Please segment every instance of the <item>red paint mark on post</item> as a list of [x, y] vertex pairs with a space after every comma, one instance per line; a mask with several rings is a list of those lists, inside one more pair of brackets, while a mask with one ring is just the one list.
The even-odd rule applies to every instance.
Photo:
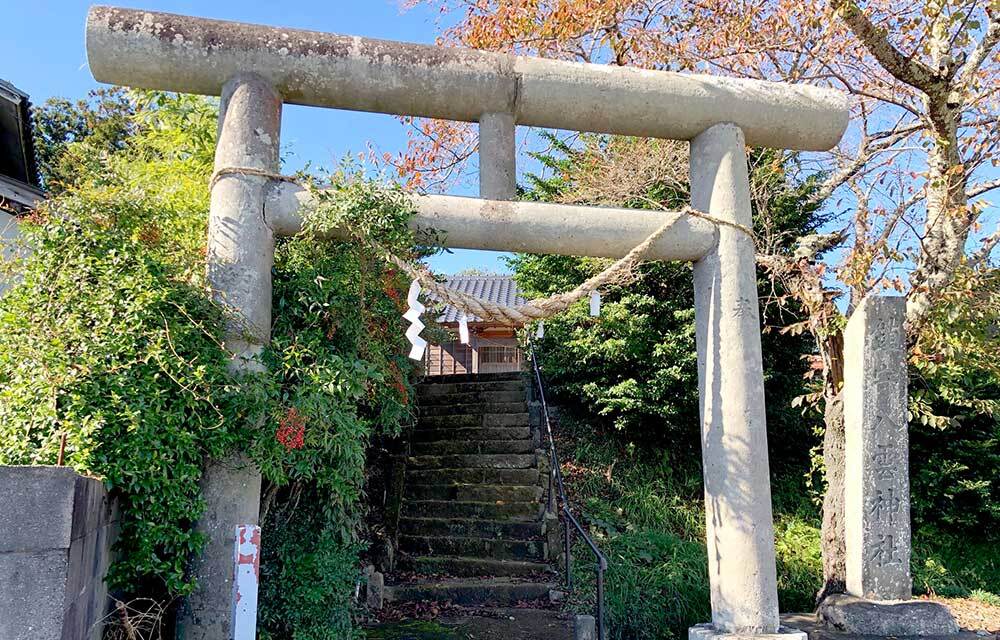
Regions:
[[[238, 528], [239, 543], [237, 549], [237, 565], [251, 565], [255, 576], [259, 577], [259, 564], [260, 556], [259, 552], [260, 544], [260, 530], [258, 526]], [[254, 551], [250, 554], [244, 554], [240, 552], [240, 548], [248, 544]], [[249, 532], [249, 539], [246, 538]]]
[[231, 640], [255, 640], [259, 581], [260, 542], [261, 536], [260, 528], [255, 525], [238, 525], [235, 530], [234, 545], [234, 570], [231, 625]]

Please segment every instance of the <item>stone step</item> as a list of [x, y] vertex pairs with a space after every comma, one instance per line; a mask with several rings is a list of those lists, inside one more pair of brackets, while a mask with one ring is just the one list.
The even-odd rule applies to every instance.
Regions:
[[412, 436], [413, 442], [430, 442], [446, 440], [523, 440], [531, 438], [531, 429], [527, 427], [468, 428], [461, 427], [457, 428], [425, 429], [415, 429]]
[[544, 525], [539, 522], [517, 522], [459, 518], [407, 518], [400, 518], [399, 529], [402, 534], [422, 536], [447, 536], [514, 539], [526, 540], [541, 538], [544, 534]]
[[469, 502], [538, 502], [541, 498], [543, 490], [540, 486], [493, 485], [469, 484], [429, 485], [408, 484], [405, 491], [406, 499], [423, 500], [453, 500]]
[[447, 468], [494, 468], [515, 469], [536, 468], [537, 462], [535, 454], [512, 454], [508, 455], [496, 454], [472, 454], [468, 455], [454, 454], [447, 455], [411, 455], [407, 460], [408, 467], [414, 469]]
[[475, 382], [479, 383], [486, 382], [509, 381], [523, 381], [525, 378], [525, 374], [521, 372], [503, 372], [499, 373], [486, 373], [432, 376], [425, 376], [420, 385], [445, 383], [449, 384]]
[[533, 541], [464, 537], [429, 537], [403, 535], [399, 537], [400, 550], [413, 555], [438, 555], [517, 560], [544, 560], [545, 543], [541, 541]]
[[385, 599], [389, 602], [446, 601], [459, 605], [479, 605], [512, 606], [519, 602], [547, 598], [549, 590], [555, 588], [555, 583], [540, 583], [519, 581], [508, 578], [499, 579], [495, 578], [478, 580], [466, 578], [413, 583], [385, 586]]
[[435, 455], [439, 456], [453, 454], [469, 455], [478, 454], [520, 454], [533, 453], [536, 448], [532, 439], [510, 440], [469, 440], [453, 438], [444, 440], [425, 442], [415, 442], [411, 444], [411, 454], [416, 455]]
[[403, 554], [400, 558], [400, 567], [421, 574], [433, 574], [455, 576], [515, 576], [519, 577], [538, 576], [555, 579], [555, 573], [550, 565], [538, 562], [443, 556], [431, 556], [413, 557]]
[[460, 392], [445, 394], [420, 395], [419, 405], [423, 407], [445, 405], [467, 405], [489, 403], [500, 403], [521, 402], [525, 401], [525, 392], [523, 388], [518, 390], [504, 391], [482, 391]]
[[536, 468], [524, 469], [460, 468], [440, 468], [438, 469], [408, 469], [406, 473], [406, 482], [418, 484], [505, 484], [526, 485], [539, 484], [539, 472]]
[[540, 518], [542, 506], [538, 503], [520, 502], [487, 502], [444, 500], [404, 500], [403, 505], [403, 517], [446, 518], [479, 518], [489, 520], [531, 521], [536, 521]]
[[528, 411], [526, 401], [514, 401], [510, 402], [493, 402], [423, 406], [419, 407], [419, 416], [443, 416], [523, 413]]
[[526, 387], [523, 380], [514, 381], [469, 382], [461, 383], [422, 383], [415, 386], [419, 398], [460, 393], [491, 392], [507, 392], [514, 391], [524, 393]]
[[526, 411], [519, 413], [475, 414], [428, 416], [422, 416], [418, 418], [417, 430], [428, 429], [455, 428], [490, 428], [513, 427], [524, 427], [529, 426], [529, 415]]

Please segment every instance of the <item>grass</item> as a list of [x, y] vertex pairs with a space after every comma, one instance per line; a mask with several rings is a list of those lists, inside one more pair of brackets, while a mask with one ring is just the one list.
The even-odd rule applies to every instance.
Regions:
[[1000, 556], [997, 552], [998, 544], [996, 540], [976, 540], [969, 537], [944, 533], [931, 529], [921, 529], [915, 533], [913, 542], [912, 575], [916, 592], [952, 597], [973, 597], [976, 592], [990, 595], [1000, 593]]
[[[683, 639], [690, 625], [711, 619], [704, 530], [703, 492], [698, 460], [686, 460], [667, 451], [644, 452], [594, 436], [590, 429], [566, 427], [560, 445], [569, 497], [589, 525], [592, 538], [607, 556], [606, 603], [610, 638], [617, 640]], [[801, 477], [786, 477], [773, 482], [779, 603], [782, 612], [813, 610], [822, 575], [818, 508], [811, 502]], [[967, 596], [990, 604], [1000, 599], [1000, 563], [993, 543], [975, 543], [930, 531], [918, 531], [914, 537], [913, 572], [915, 593]], [[574, 546], [574, 580], [577, 586], [568, 603], [575, 611], [591, 613], [594, 607], [595, 573], [589, 549], [579, 540]]]
[[975, 589], [970, 592], [970, 598], [978, 602], [996, 607], [1000, 607], [1000, 595], [980, 589]]

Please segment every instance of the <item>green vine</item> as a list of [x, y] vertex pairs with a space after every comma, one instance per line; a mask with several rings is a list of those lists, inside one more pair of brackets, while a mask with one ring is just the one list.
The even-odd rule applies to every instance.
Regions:
[[191, 527], [204, 508], [198, 485], [205, 460], [240, 449], [249, 453], [264, 475], [261, 636], [269, 638], [324, 639], [353, 635], [350, 602], [366, 537], [363, 504], [368, 444], [374, 435], [393, 435], [411, 419], [411, 365], [405, 354], [402, 278], [384, 265], [363, 242], [324, 239], [332, 228], [345, 226], [401, 254], [417, 256], [407, 222], [412, 212], [398, 189], [384, 186], [348, 166], [330, 176], [299, 237], [278, 240], [275, 253], [272, 340], [264, 354], [265, 372], [234, 381], [222, 343], [223, 312], [206, 293], [204, 255], [217, 104], [199, 97], [129, 93], [129, 137], [110, 152], [95, 153], [86, 137], [67, 143], [72, 152], [52, 154], [74, 165], [60, 168], [59, 175], [77, 177], [24, 226], [31, 251], [14, 265], [21, 278], [0, 302], [0, 464], [55, 464], [61, 438], [66, 437], [66, 464], [100, 477], [122, 502], [119, 559], [108, 577], [111, 586], [127, 595], [169, 600], [190, 593], [195, 585], [185, 566], [205, 542]]

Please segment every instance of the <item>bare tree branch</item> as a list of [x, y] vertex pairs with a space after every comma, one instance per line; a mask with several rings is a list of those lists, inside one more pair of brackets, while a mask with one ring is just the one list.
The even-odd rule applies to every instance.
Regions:
[[972, 82], [976, 74], [988, 56], [1000, 41], [1000, 22], [994, 14], [990, 14], [989, 22], [982, 39], [967, 59], [956, 76], [955, 89], [959, 91], [965, 91]]
[[971, 199], [977, 197], [997, 188], [1000, 188], [1000, 179], [996, 179], [996, 180], [980, 183], [970, 188], [967, 192], [967, 198]]
[[990, 235], [983, 239], [982, 243], [979, 249], [969, 256], [968, 261], [968, 265], [973, 268], [978, 266], [988, 260], [993, 250], [1000, 241], [1000, 225], [998, 225], [997, 230]]
[[890, 43], [884, 31], [873, 24], [858, 5], [852, 0], [831, 0], [831, 7], [838, 12], [854, 34], [886, 70], [899, 80], [926, 92], [930, 91], [936, 79], [936, 74], [929, 67], [912, 57], [907, 56]]

